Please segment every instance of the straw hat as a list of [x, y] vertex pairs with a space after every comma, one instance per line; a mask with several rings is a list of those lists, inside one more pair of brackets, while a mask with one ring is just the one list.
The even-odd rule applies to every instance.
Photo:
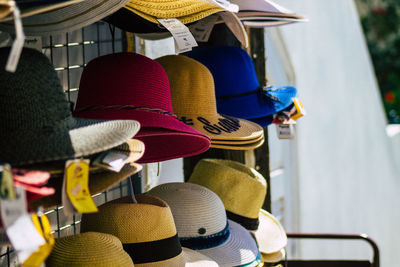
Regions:
[[[213, 78], [209, 70], [202, 64], [192, 59], [185, 56], [175, 55], [171, 55], [161, 57], [155, 60], [163, 66], [167, 73], [171, 86], [172, 106], [179, 119], [195, 129], [209, 136], [212, 141], [219, 140], [223, 140], [242, 141], [256, 139], [263, 135], [263, 129], [258, 125], [249, 121], [221, 115], [217, 113]], [[213, 142], [211, 147], [214, 147]]]
[[260, 256], [256, 243], [248, 231], [237, 223], [227, 219], [224, 207], [222, 202], [217, 195], [208, 189], [199, 185], [188, 183], [169, 183], [159, 185], [150, 190], [148, 194], [159, 197], [168, 203], [171, 209], [182, 246], [197, 250], [203, 254], [213, 259], [221, 266], [256, 266], [260, 261]]
[[99, 213], [87, 214], [82, 215], [81, 232], [94, 231], [102, 232], [114, 235], [120, 239], [126, 252], [130, 255], [136, 266], [162, 267], [199, 266], [218, 266], [217, 264], [205, 256], [189, 249], [182, 249], [178, 237], [171, 210], [165, 202], [155, 197], [144, 195], [136, 195], [136, 199], [138, 203], [133, 204], [130, 196], [117, 199], [99, 206]]
[[264, 138], [261, 139], [261, 140], [253, 142], [254, 143], [244, 144], [239, 144], [231, 143], [229, 144], [213, 143], [212, 147], [215, 148], [221, 149], [238, 150], [250, 150], [255, 149], [259, 147], [264, 144]]
[[[44, 13], [39, 14], [27, 17], [22, 19], [25, 35], [35, 36], [39, 35], [44, 36], [73, 31], [89, 25], [96, 22], [109, 15], [121, 8], [129, 1], [127, 0], [85, 0], [81, 1], [75, 1], [76, 3]], [[7, 21], [0, 24], [0, 30], [14, 33], [15, 28], [13, 21]], [[36, 5], [40, 5], [39, 0], [38, 0]]]
[[84, 118], [109, 119], [134, 119], [140, 121], [141, 129], [135, 138], [137, 138], [145, 143], [146, 149], [144, 156], [138, 162], [142, 163], [155, 162], [198, 154], [207, 150], [211, 144], [208, 137], [200, 132], [193, 129], [177, 119], [172, 110], [170, 89], [167, 75], [161, 65], [149, 58], [135, 53], [117, 53], [99, 57], [89, 62], [82, 73], [76, 107], [73, 115]]
[[116, 266], [123, 267], [130, 267], [134, 265], [128, 254], [124, 251], [120, 240], [115, 236], [108, 234], [93, 232], [89, 232], [85, 233], [63, 237], [56, 239], [55, 246], [46, 261], [46, 266], [51, 267], [69, 266], [76, 267], [90, 267], [94, 266], [105, 267], [112, 267]]
[[221, 46], [215, 46], [211, 47], [201, 47], [190, 52], [186, 55], [205, 65], [211, 71], [215, 84], [215, 93], [217, 101], [217, 109], [220, 113], [240, 118], [251, 120], [255, 119], [263, 127], [267, 126], [271, 121], [269, 116], [278, 112], [288, 107], [293, 103], [292, 99], [296, 96], [297, 92], [296, 88], [289, 86], [278, 86], [266, 87], [260, 86], [252, 60], [248, 53], [242, 49], [237, 47]]
[[216, 193], [221, 198], [227, 212], [228, 218], [239, 223], [247, 229], [254, 232], [259, 248], [262, 253], [276, 253], [286, 246], [287, 242], [286, 234], [283, 228], [277, 219], [271, 214], [262, 209], [266, 194], [266, 182], [263, 176], [255, 170], [237, 162], [227, 160], [209, 159], [202, 159], [195, 167], [192, 174], [189, 179], [189, 182], [204, 186]]
[[[0, 161], [9, 163], [14, 166], [68, 159], [90, 155], [118, 146], [136, 134], [141, 126], [137, 121], [128, 121], [124, 120], [108, 121], [77, 119], [71, 116], [70, 106], [63, 91], [57, 74], [46, 56], [36, 50], [24, 48], [15, 74], [7, 72], [4, 69], [0, 70], [0, 82], [2, 86], [2, 96], [0, 102], [0, 148]], [[0, 65], [4, 66], [8, 58], [10, 48], [0, 48]]]

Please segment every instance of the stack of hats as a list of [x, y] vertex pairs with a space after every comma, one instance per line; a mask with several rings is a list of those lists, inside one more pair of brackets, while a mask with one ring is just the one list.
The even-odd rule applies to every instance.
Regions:
[[252, 59], [245, 50], [236, 47], [220, 46], [213, 46], [209, 47], [201, 47], [186, 54], [188, 56], [200, 62], [206, 66], [212, 74], [215, 84], [215, 91], [218, 112], [231, 116], [250, 120], [264, 127], [273, 122], [273, 115], [287, 108], [293, 103], [293, 99], [297, 94], [296, 88], [289, 86], [272, 86], [268, 87], [260, 86], [256, 73]]
[[247, 150], [256, 148], [262, 145], [264, 141], [264, 136], [263, 129], [255, 123], [226, 114], [218, 114], [217, 109], [213, 76], [207, 68], [199, 62], [188, 57], [177, 55], [169, 55], [156, 59], [164, 68], [168, 76], [171, 86], [172, 106], [179, 119], [186, 124], [194, 129], [203, 133], [211, 138], [211, 147], [216, 148], [239, 150]]
[[287, 239], [285, 231], [279, 222], [273, 215], [262, 209], [263, 204], [266, 196], [266, 182], [263, 176], [255, 170], [237, 162], [227, 160], [209, 159], [202, 159], [196, 166], [188, 181], [206, 187], [218, 195], [224, 204], [228, 218], [240, 224], [253, 233], [258, 244], [261, 253], [263, 257], [264, 262], [278, 262], [284, 257], [284, 248], [287, 243]]

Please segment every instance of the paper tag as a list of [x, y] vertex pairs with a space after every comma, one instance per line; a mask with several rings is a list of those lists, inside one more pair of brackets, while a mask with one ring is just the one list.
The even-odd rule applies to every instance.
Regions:
[[215, 14], [202, 19], [196, 23], [189, 26], [189, 28], [194, 37], [196, 41], [202, 42], [206, 42], [208, 41], [211, 34], [213, 28], [218, 18], [218, 14]]
[[14, 185], [13, 178], [11, 170], [11, 166], [8, 164], [3, 164], [5, 165], [0, 165], [0, 198], [3, 199], [13, 199], [15, 198]]
[[276, 125], [277, 133], [279, 139], [293, 139], [295, 138], [295, 134], [294, 125], [292, 124], [274, 124]]
[[3, 225], [6, 228], [10, 226], [20, 217], [26, 214], [27, 214], [26, 194], [24, 188], [20, 186], [16, 186], [14, 190], [15, 190], [15, 198], [13, 199], [2, 199], [0, 202], [1, 215], [2, 219]]
[[23, 31], [21, 18], [20, 16], [20, 12], [17, 6], [15, 5], [14, 4], [13, 11], [14, 21], [15, 27], [16, 37], [13, 43], [6, 65], [6, 71], [11, 72], [15, 72], [17, 67], [18, 63], [24, 44], [25, 36]]
[[67, 195], [69, 200], [73, 206], [76, 211], [80, 213], [89, 213], [98, 211], [97, 207], [92, 198], [90, 193], [88, 184], [89, 180], [89, 160], [70, 160], [66, 162], [66, 166], [64, 174], [65, 191]]
[[119, 152], [113, 151], [106, 151], [102, 153], [93, 161], [93, 165], [102, 167], [115, 172], [119, 172], [123, 167], [126, 163], [129, 157], [128, 155]]
[[291, 119], [296, 120], [306, 115], [306, 112], [299, 98], [293, 98], [293, 102], [295, 106], [296, 110], [294, 114], [291, 117]]
[[38, 50], [38, 51], [42, 52], [42, 37], [40, 36], [26, 36], [25, 39], [24, 47], [26, 47]]
[[192, 47], [198, 46], [198, 45], [195, 39], [191, 33], [188, 27], [187, 27], [177, 19], [175, 18], [169, 18], [167, 19], [157, 19], [172, 35], [174, 39], [175, 47], [175, 52], [179, 54], [180, 53], [187, 52], [192, 50]]

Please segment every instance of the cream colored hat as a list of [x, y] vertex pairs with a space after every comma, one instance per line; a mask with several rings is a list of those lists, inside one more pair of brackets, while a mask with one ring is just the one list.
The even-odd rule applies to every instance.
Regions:
[[156, 59], [165, 69], [170, 83], [173, 109], [178, 118], [185, 123], [195, 129], [205, 134], [211, 138], [211, 147], [214, 147], [213, 141], [226, 141], [228, 147], [228, 142], [231, 141], [233, 146], [235, 141], [243, 141], [257, 139], [264, 135], [263, 130], [258, 124], [242, 119], [224, 116], [217, 113], [214, 85], [213, 77], [209, 70], [199, 62], [185, 56], [175, 55], [168, 55]]
[[287, 245], [287, 239], [285, 231], [277, 219], [271, 214], [262, 209], [266, 194], [266, 182], [263, 176], [255, 170], [235, 161], [212, 159], [202, 159], [195, 167], [192, 174], [189, 179], [189, 182], [201, 185], [206, 187], [217, 194], [223, 202], [229, 218], [239, 223], [250, 231], [253, 231], [259, 246], [260, 252], [269, 254], [278, 252]]
[[46, 262], [46, 266], [51, 267], [71, 266], [72, 267], [90, 267], [94, 266], [103, 267], [112, 267], [116, 266], [123, 267], [130, 267], [135, 266], [128, 254], [124, 251], [120, 240], [114, 236], [107, 234], [91, 232], [81, 234], [68, 236], [57, 239], [54, 247]]
[[261, 256], [259, 252], [255, 241], [247, 230], [240, 225], [230, 220], [227, 220], [225, 209], [222, 202], [217, 195], [208, 189], [199, 185], [188, 183], [168, 183], [159, 185], [150, 190], [148, 194], [156, 196], [166, 201], [171, 208], [173, 214], [179, 237], [182, 246], [196, 250], [216, 261], [221, 266], [257, 266], [261, 260]]
[[131, 257], [136, 266], [163, 267], [186, 267], [219, 266], [215, 262], [200, 253], [181, 247], [171, 211], [167, 204], [163, 201], [157, 198], [146, 195], [136, 195], [137, 203], [133, 204], [130, 196], [118, 199], [101, 205], [98, 213], [86, 214], [82, 215], [81, 232], [94, 231], [106, 233], [114, 235], [120, 239], [123, 245], [124, 249]]

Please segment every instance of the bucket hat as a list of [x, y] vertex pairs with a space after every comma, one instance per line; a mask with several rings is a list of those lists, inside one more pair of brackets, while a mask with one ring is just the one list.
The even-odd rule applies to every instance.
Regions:
[[[27, 17], [22, 19], [25, 34], [32, 36], [44, 36], [56, 34], [73, 31], [89, 25], [96, 22], [109, 15], [121, 8], [129, 1], [127, 0], [83, 0], [83, 1], [47, 12]], [[15, 29], [13, 21], [7, 21], [0, 24], [0, 30], [12, 33], [14, 33]], [[36, 1], [38, 2], [55, 2], [53, 1], [43, 1]]]
[[216, 261], [221, 266], [256, 266], [260, 263], [261, 257], [255, 241], [247, 230], [240, 225], [230, 220], [227, 220], [225, 209], [222, 202], [216, 194], [204, 187], [196, 184], [188, 183], [165, 183], [157, 186], [150, 190], [148, 194], [161, 198], [170, 206], [174, 218], [178, 233], [179, 238], [182, 246], [196, 250]]
[[235, 161], [212, 159], [202, 159], [195, 167], [188, 181], [206, 187], [218, 195], [224, 204], [228, 218], [240, 224], [248, 230], [253, 232], [262, 253], [276, 253], [286, 246], [287, 242], [286, 234], [283, 228], [277, 219], [271, 214], [262, 209], [266, 194], [266, 182], [263, 176], [255, 170]]
[[88, 63], [81, 76], [76, 107], [74, 112], [75, 116], [94, 119], [134, 119], [140, 122], [142, 128], [135, 137], [145, 143], [146, 149], [144, 156], [137, 162], [144, 163], [153, 162], [194, 155], [206, 151], [210, 145], [210, 141], [208, 137], [186, 125], [175, 117], [171, 103], [171, 94], [167, 75], [161, 65], [152, 59], [133, 53], [117, 53], [96, 58]]
[[124, 251], [120, 240], [115, 236], [108, 234], [92, 232], [85, 233], [58, 238], [56, 241], [53, 249], [46, 261], [46, 266], [51, 267], [67, 266], [76, 267], [90, 267], [94, 266], [105, 267], [112, 267], [116, 266], [127, 267], [133, 267], [134, 265], [128, 254]]
[[206, 66], [212, 74], [215, 84], [215, 93], [217, 101], [217, 108], [218, 112], [231, 116], [252, 120], [256, 118], [258, 123], [261, 118], [265, 118], [265, 123], [261, 123], [261, 126], [265, 127], [267, 123], [271, 121], [266, 117], [287, 108], [292, 102], [292, 98], [296, 96], [297, 92], [296, 88], [289, 86], [278, 86], [266, 87], [260, 86], [252, 60], [246, 51], [237, 47], [217, 46], [211, 47], [202, 47], [186, 54], [188, 56], [198, 61]]
[[[66, 98], [56, 72], [46, 56], [36, 50], [24, 48], [22, 52], [16, 73], [7, 73], [4, 69], [0, 70], [0, 81], [2, 85], [0, 103], [0, 148], [0, 161], [9, 163], [13, 166], [69, 159], [91, 155], [117, 146], [129, 139], [138, 132], [140, 125], [137, 121], [127, 120], [104, 121], [73, 118], [70, 109], [70, 105]], [[0, 65], [4, 66], [11, 48], [0, 48]]]
[[[263, 135], [263, 129], [258, 125], [252, 122], [224, 115], [217, 113], [213, 78], [209, 70], [199, 62], [188, 57], [177, 55], [170, 55], [161, 57], [155, 60], [163, 66], [167, 73], [171, 86], [172, 106], [179, 119], [195, 129], [209, 136], [212, 141], [217, 140], [226, 140], [241, 141], [254, 139]], [[211, 147], [214, 146], [212, 142]]]
[[171, 210], [165, 202], [158, 198], [146, 195], [136, 195], [136, 199], [138, 203], [132, 203], [132, 199], [130, 196], [117, 199], [106, 203], [98, 207], [99, 213], [87, 214], [82, 215], [81, 232], [95, 231], [102, 232], [114, 235], [120, 239], [126, 252], [130, 255], [136, 267], [137, 266], [165, 267], [198, 266], [219, 266], [207, 257], [195, 251], [181, 247], [178, 237]]

